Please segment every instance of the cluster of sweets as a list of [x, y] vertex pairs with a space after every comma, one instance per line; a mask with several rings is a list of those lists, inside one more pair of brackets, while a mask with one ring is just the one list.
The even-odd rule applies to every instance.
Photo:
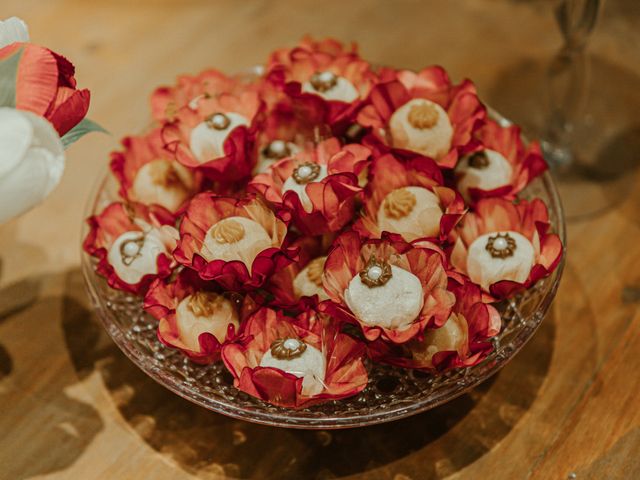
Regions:
[[150, 101], [156, 126], [143, 135], [124, 138], [122, 151], [112, 153], [111, 168], [120, 185], [120, 199], [89, 219], [90, 231], [83, 246], [96, 260], [96, 269], [113, 287], [144, 297], [144, 309], [158, 320], [158, 339], [200, 363], [223, 361], [239, 389], [275, 405], [297, 408], [353, 395], [365, 388], [368, 380], [364, 359], [433, 372], [475, 365], [493, 349], [489, 339], [500, 332], [501, 318], [493, 303], [528, 288], [558, 266], [563, 250], [559, 237], [549, 232], [548, 210], [542, 201], [518, 199], [518, 194], [546, 168], [537, 144], [523, 145], [518, 127], [502, 126], [489, 118], [472, 82], [452, 83], [442, 67], [429, 67], [419, 72], [373, 67], [351, 47], [335, 41], [304, 39], [296, 47], [274, 51], [257, 75], [229, 76], [215, 70], [180, 77], [175, 86], [156, 89]]

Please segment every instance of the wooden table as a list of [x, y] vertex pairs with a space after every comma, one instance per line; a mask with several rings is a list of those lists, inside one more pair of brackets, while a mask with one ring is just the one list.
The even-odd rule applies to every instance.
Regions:
[[[569, 255], [562, 285], [551, 312], [531, 342], [500, 374], [474, 391], [436, 410], [399, 422], [366, 429], [334, 432], [305, 432], [261, 427], [212, 414], [177, 397], [147, 378], [119, 352], [91, 314], [79, 274], [80, 224], [92, 184], [105, 168], [108, 153], [121, 135], [142, 130], [149, 119], [146, 100], [154, 86], [209, 65], [235, 71], [261, 62], [272, 48], [290, 44], [306, 33], [358, 40], [365, 55], [375, 63], [411, 67], [440, 62], [458, 79], [467, 74], [476, 81], [485, 100], [517, 119], [527, 120], [527, 98], [512, 96], [507, 85], [526, 86], [528, 72], [546, 64], [561, 42], [547, 0], [372, 1], [314, 0], [291, 1], [123, 0], [3, 0], [1, 16], [19, 15], [29, 23], [33, 40], [68, 56], [77, 65], [79, 84], [93, 90], [91, 117], [113, 132], [113, 138], [96, 134], [84, 139], [69, 151], [67, 171], [61, 185], [43, 205], [0, 229], [2, 268], [0, 287], [0, 325], [0, 478], [13, 480], [22, 478], [109, 479], [145, 478], [358, 479], [420, 480], [434, 478], [497, 479], [640, 479], [640, 270], [640, 208], [638, 151], [618, 142], [609, 160], [625, 155], [632, 160], [614, 189], [606, 183], [602, 191], [616, 202], [607, 212], [569, 223]], [[589, 47], [599, 60], [621, 74], [626, 104], [640, 105], [636, 91], [640, 85], [640, 8], [636, 0], [610, 1]], [[629, 125], [621, 141], [637, 138], [638, 122]]]

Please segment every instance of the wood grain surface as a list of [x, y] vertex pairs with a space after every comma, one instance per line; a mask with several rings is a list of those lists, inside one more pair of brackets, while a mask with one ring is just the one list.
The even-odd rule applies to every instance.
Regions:
[[109, 152], [124, 134], [141, 131], [149, 121], [148, 95], [157, 84], [170, 83], [178, 73], [198, 71], [209, 65], [234, 72], [262, 62], [271, 49], [293, 43], [306, 33], [359, 41], [363, 54], [375, 63], [416, 68], [436, 62], [446, 67], [454, 78], [472, 77], [485, 101], [527, 126], [536, 121], [534, 109], [539, 103], [539, 77], [561, 42], [552, 11], [554, 2], [542, 0], [352, 0], [243, 1], [181, 0], [2, 0], [0, 18], [18, 14], [29, 23], [33, 40], [69, 57], [77, 65], [79, 85], [92, 89], [91, 116], [113, 134], [88, 136], [69, 150], [67, 169], [61, 185], [46, 202], [23, 217], [0, 227], [0, 478], [95, 479], [371, 479], [408, 480], [441, 479], [640, 479], [640, 252], [640, 119], [640, 6], [636, 0], [609, 0], [588, 48], [606, 75], [593, 79], [621, 105], [633, 113], [593, 151], [604, 165], [611, 167], [606, 178], [598, 178], [596, 190], [570, 190], [586, 203], [596, 194], [609, 201], [607, 210], [569, 222], [569, 258], [557, 299], [536, 336], [502, 372], [467, 395], [430, 412], [383, 426], [335, 432], [303, 432], [257, 426], [210, 413], [181, 399], [151, 381], [121, 354], [92, 315], [79, 273], [80, 227], [92, 186], [106, 168]]

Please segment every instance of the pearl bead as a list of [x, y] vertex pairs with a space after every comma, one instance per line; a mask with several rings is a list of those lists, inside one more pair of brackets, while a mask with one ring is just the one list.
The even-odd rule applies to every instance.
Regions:
[[297, 175], [301, 178], [308, 178], [312, 173], [312, 168], [306, 165], [302, 165], [304, 166], [299, 167], [297, 171]]
[[228, 121], [227, 117], [223, 114], [217, 113], [219, 114], [215, 114], [212, 118], [211, 121], [214, 127], [219, 129], [223, 129], [227, 127], [229, 122]]
[[330, 83], [334, 81], [336, 77], [332, 72], [328, 71], [324, 71], [318, 75], [318, 78], [321, 82], [326, 83]]
[[269, 149], [275, 154], [279, 155], [284, 153], [286, 148], [286, 143], [282, 140], [273, 140], [269, 146]]
[[138, 254], [140, 249], [136, 242], [134, 241], [127, 241], [123, 247], [123, 252], [126, 256], [131, 257], [132, 257]]
[[381, 267], [377, 266], [373, 266], [369, 268], [367, 272], [367, 276], [372, 280], [378, 280], [381, 276], [383, 272]]
[[284, 348], [291, 351], [297, 350], [300, 346], [300, 341], [296, 339], [293, 339], [289, 338], [291, 339], [286, 339], [283, 344]]
[[507, 248], [508, 244], [506, 239], [502, 237], [499, 237], [494, 240], [493, 244], [493, 248], [496, 250], [503, 250]]

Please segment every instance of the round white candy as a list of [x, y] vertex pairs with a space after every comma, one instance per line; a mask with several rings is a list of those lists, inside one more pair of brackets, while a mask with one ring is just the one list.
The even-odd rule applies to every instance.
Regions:
[[180, 339], [188, 349], [196, 352], [200, 352], [199, 337], [202, 333], [211, 333], [221, 343], [225, 341], [228, 327], [232, 323], [236, 328], [236, 332], [239, 325], [237, 313], [232, 302], [224, 298], [220, 298], [216, 299], [216, 307], [215, 311], [212, 315], [196, 316], [190, 306], [192, 297], [190, 294], [180, 302], [176, 310], [176, 324]]
[[383, 231], [387, 231], [400, 234], [407, 240], [411, 241], [417, 238], [438, 236], [440, 232], [440, 222], [443, 212], [438, 198], [434, 193], [423, 187], [412, 186], [401, 187], [414, 195], [416, 202], [411, 211], [405, 216], [401, 218], [392, 218], [387, 216], [385, 210], [385, 204], [386, 198], [393, 194], [395, 190], [389, 194], [381, 204], [378, 211], [377, 216], [378, 227]]
[[[207, 121], [200, 123], [191, 131], [190, 140], [190, 148], [197, 160], [202, 163], [224, 156], [224, 143], [231, 131], [241, 125], [248, 126], [249, 122], [247, 118], [235, 112], [224, 113], [230, 121], [228, 126], [223, 129], [212, 128]], [[210, 120], [214, 123], [214, 118]]]
[[[135, 241], [141, 237], [143, 233], [139, 231], [126, 232], [119, 236], [111, 246], [108, 253], [107, 259], [109, 263], [114, 269], [117, 276], [126, 283], [133, 285], [138, 284], [144, 275], [157, 273], [157, 256], [163, 253], [167, 253], [166, 247], [158, 236], [151, 232], [144, 236], [142, 247], [138, 247]], [[122, 255], [123, 252], [128, 259], [126, 265]]]
[[[327, 177], [327, 169], [325, 165], [320, 165], [320, 170], [318, 175], [315, 179], [308, 183], [300, 184], [291, 176], [285, 180], [282, 189], [283, 194], [287, 191], [293, 191], [297, 193], [304, 208], [307, 212], [312, 212], [313, 206], [306, 192], [306, 186], [310, 183], [319, 182]], [[308, 167], [304, 165], [298, 168], [298, 173], [305, 168], [312, 170]]]
[[[326, 358], [320, 350], [308, 344], [305, 350], [300, 356], [289, 359], [281, 359], [275, 358], [269, 349], [264, 354], [260, 362], [260, 367], [269, 367], [276, 368], [299, 378], [303, 378], [302, 389], [302, 394], [306, 396], [316, 395], [320, 393], [324, 390], [324, 384], [326, 369]], [[288, 339], [289, 340], [297, 341], [298, 340]]]
[[[156, 204], [164, 207], [171, 211], [177, 210], [180, 205], [188, 198], [192, 184], [192, 178], [190, 173], [184, 166], [166, 159], [159, 159], [144, 164], [137, 172], [132, 185], [132, 195], [135, 200], [145, 204]], [[164, 184], [156, 178], [157, 172], [163, 173], [169, 175], [177, 175], [179, 181], [176, 185], [170, 184]]]
[[383, 285], [370, 287], [362, 282], [359, 273], [353, 277], [344, 293], [344, 298], [347, 305], [359, 321], [369, 326], [375, 326], [402, 331], [410, 327], [419, 315], [423, 305], [423, 292], [420, 280], [413, 273], [391, 264], [392, 277]]
[[247, 267], [250, 270], [255, 257], [264, 250], [273, 246], [271, 238], [265, 229], [257, 222], [248, 218], [239, 216], [234, 216], [220, 221], [233, 221], [239, 223], [242, 227], [244, 231], [242, 237], [239, 241], [231, 243], [219, 243], [211, 233], [217, 224], [212, 225], [207, 232], [202, 246], [201, 253], [204, 258], [209, 261], [220, 259], [226, 261], [238, 260], [243, 262]]
[[486, 149], [484, 151], [488, 161], [488, 166], [481, 168], [475, 168], [469, 165], [470, 156], [462, 158], [456, 167], [457, 185], [459, 191], [467, 202], [470, 200], [469, 189], [474, 188], [485, 190], [491, 190], [511, 184], [513, 172], [513, 168], [507, 159], [497, 151]]
[[[274, 140], [270, 145], [271, 150], [279, 155], [288, 150], [290, 156], [297, 154], [300, 150], [297, 145], [291, 142], [287, 142], [280, 140]], [[265, 149], [260, 149], [258, 161], [253, 173], [258, 174], [264, 172], [279, 159], [270, 158], [265, 153]]]
[[[337, 75], [335, 86], [324, 91], [319, 91], [315, 89], [310, 81], [304, 82], [302, 85], [302, 91], [308, 93], [312, 93], [320, 96], [326, 100], [331, 101], [339, 101], [349, 103], [359, 98], [359, 94], [354, 85], [345, 78]], [[331, 78], [325, 76], [325, 79], [321, 78], [319, 79], [323, 81], [331, 81]], [[327, 74], [331, 72], [323, 72]]]
[[309, 279], [308, 270], [309, 272], [309, 265], [306, 265], [296, 276], [293, 281], [293, 286], [294, 292], [297, 297], [318, 295], [320, 301], [326, 300], [329, 298], [323, 287], [318, 285]]
[[[394, 147], [411, 150], [436, 159], [446, 154], [450, 150], [453, 133], [453, 128], [446, 111], [436, 103], [425, 99], [416, 98], [409, 101], [394, 112], [389, 121], [389, 129]], [[432, 127], [423, 129], [414, 127], [409, 120], [409, 113], [413, 106], [430, 105], [438, 112], [437, 122]]]
[[[469, 246], [466, 265], [468, 274], [471, 280], [480, 285], [488, 291], [490, 285], [502, 280], [508, 280], [520, 283], [526, 281], [532, 268], [536, 261], [534, 248], [531, 242], [520, 233], [512, 231], [488, 233], [480, 236]], [[513, 255], [505, 258], [493, 257], [486, 247], [490, 237], [495, 237], [499, 233], [503, 235], [506, 233], [514, 240], [516, 245]], [[494, 241], [494, 248], [498, 249]]]

